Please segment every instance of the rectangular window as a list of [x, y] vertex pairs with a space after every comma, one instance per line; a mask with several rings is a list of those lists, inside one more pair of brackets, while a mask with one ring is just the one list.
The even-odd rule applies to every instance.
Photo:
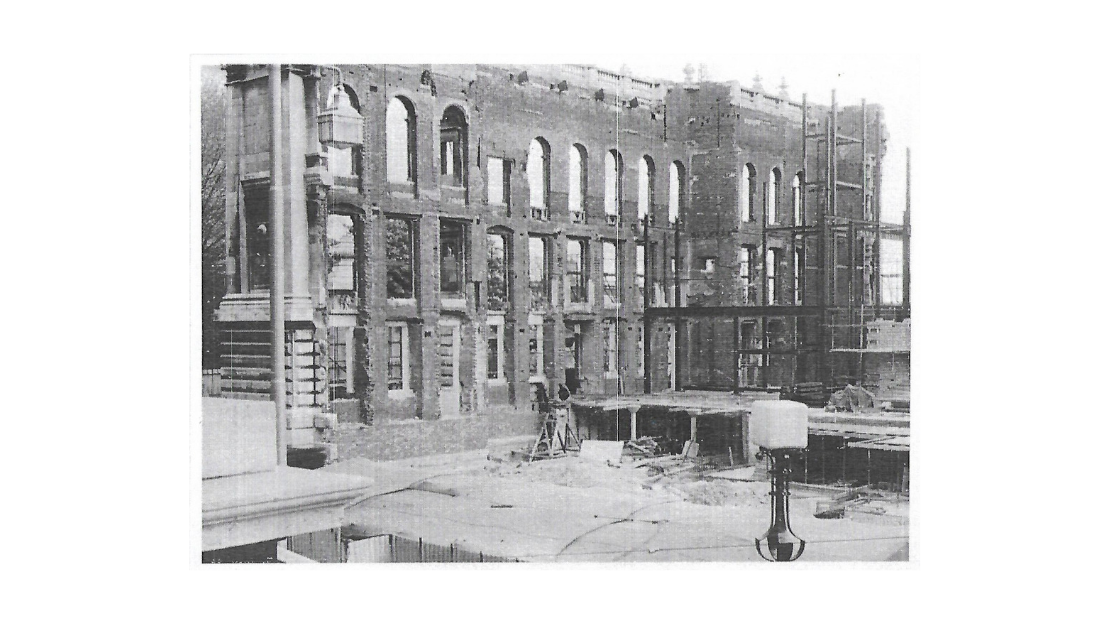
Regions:
[[456, 156], [457, 150], [457, 143], [452, 140], [443, 140], [441, 143], [441, 175], [453, 178], [456, 176], [457, 166]]
[[755, 247], [748, 245], [743, 245], [740, 250], [739, 273], [742, 305], [751, 305], [755, 303], [754, 290], [752, 280], [752, 271], [755, 254]]
[[900, 238], [884, 237], [880, 239], [880, 260], [881, 302], [886, 305], [902, 305], [904, 297], [903, 280], [903, 242]]
[[528, 336], [529, 342], [529, 373], [530, 379], [544, 376], [543, 362], [544, 360], [544, 336], [542, 319], [531, 318], [529, 322]]
[[646, 270], [645, 245], [641, 243], [636, 245], [636, 254], [635, 285], [638, 298], [638, 302], [641, 306], [645, 305], [646, 300], [645, 296]]
[[716, 257], [711, 256], [709, 257], [701, 257], [697, 259], [696, 270], [711, 274], [715, 271]]
[[608, 320], [603, 322], [602, 327], [603, 349], [604, 347], [603, 369], [604, 375], [608, 378], [613, 378], [617, 376], [617, 334], [615, 322]]
[[504, 369], [503, 349], [504, 339], [504, 318], [498, 314], [497, 316], [491, 316], [488, 320], [487, 357], [487, 379], [493, 381], [505, 380]]
[[502, 234], [490, 233], [487, 238], [487, 308], [492, 311], [504, 311], [508, 309], [510, 297], [509, 245], [507, 236]]
[[795, 305], [802, 305], [802, 285], [801, 280], [803, 257], [804, 257], [802, 249], [796, 248], [794, 252], [793, 279], [794, 301]]
[[587, 257], [586, 253], [587, 245], [586, 241], [577, 239], [567, 239], [567, 246], [566, 267], [570, 291], [570, 302], [575, 303], [588, 303]]
[[550, 303], [550, 250], [547, 238], [536, 236], [529, 236], [529, 286], [531, 297], [531, 310], [544, 310]]
[[443, 221], [440, 225], [440, 290], [443, 295], [458, 297], [463, 296], [463, 286], [465, 282], [465, 226], [461, 223], [449, 221]]
[[487, 161], [487, 202], [493, 205], [508, 206], [510, 194], [509, 181], [509, 163], [505, 159], [497, 157], [489, 157]]
[[664, 262], [660, 262], [659, 251], [659, 243], [655, 242], [650, 242], [650, 256], [652, 260], [652, 265], [651, 270], [653, 278], [652, 306], [666, 306], [665, 281], [665, 277], [661, 271]]
[[353, 363], [353, 327], [328, 327], [328, 391], [330, 400], [350, 398], [354, 396], [353, 377], [349, 374]]
[[604, 241], [602, 246], [603, 256], [603, 272], [604, 300], [606, 306], [616, 307], [619, 301], [618, 284], [618, 274], [617, 243], [608, 241]]
[[356, 308], [355, 223], [351, 216], [333, 213], [328, 215], [326, 228], [327, 242], [327, 267], [328, 309], [334, 312], [352, 311]]
[[387, 217], [386, 223], [387, 293], [389, 299], [413, 299], [415, 294], [414, 265], [415, 255], [413, 234], [414, 230], [414, 222], [406, 219]]
[[637, 341], [638, 361], [637, 376], [641, 378], [645, 377], [645, 367], [646, 361], [644, 327], [642, 323], [637, 326]]
[[247, 292], [269, 291], [270, 285], [270, 247], [269, 224], [269, 196], [265, 193], [260, 196], [253, 195], [248, 197], [244, 211], [246, 252], [244, 265], [247, 271]]
[[778, 263], [782, 256], [782, 250], [773, 248], [767, 250], [766, 265], [767, 295], [767, 305], [776, 305], [779, 303], [778, 296], [778, 279], [779, 275], [778, 268]]
[[409, 355], [408, 326], [404, 323], [387, 323], [387, 347], [388, 351], [387, 368], [387, 386], [390, 393], [410, 391], [409, 370]]
[[761, 350], [756, 322], [742, 322], [741, 327], [741, 347], [743, 351], [738, 358], [738, 374], [740, 387], [757, 387], [761, 385], [760, 380], [761, 375], [762, 355], [757, 352]]

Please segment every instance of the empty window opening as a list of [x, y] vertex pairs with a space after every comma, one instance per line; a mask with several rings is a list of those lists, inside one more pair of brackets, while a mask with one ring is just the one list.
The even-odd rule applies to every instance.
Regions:
[[641, 378], [645, 377], [645, 367], [646, 363], [644, 327], [642, 323], [637, 325], [637, 351], [638, 355], [637, 370], [637, 376]]
[[781, 179], [781, 171], [777, 168], [773, 168], [770, 173], [768, 183], [767, 192], [767, 216], [769, 224], [773, 224], [778, 222], [778, 215], [777, 210], [780, 191]]
[[668, 219], [671, 224], [675, 224], [679, 218], [680, 214], [681, 203], [685, 194], [685, 177], [683, 165], [680, 162], [676, 161], [671, 163], [670, 168], [668, 215]]
[[550, 303], [550, 251], [548, 238], [539, 236], [529, 236], [529, 265], [528, 269], [531, 310], [544, 310]]
[[579, 239], [567, 239], [566, 269], [569, 283], [569, 295], [571, 303], [588, 303], [587, 255], [586, 257], [587, 242]]
[[408, 326], [404, 323], [387, 323], [387, 388], [390, 393], [402, 392], [411, 390], [409, 376], [409, 351]]
[[528, 333], [529, 343], [529, 376], [530, 382], [535, 379], [544, 378], [544, 371], [543, 367], [544, 357], [544, 325], [540, 319], [530, 320]]
[[803, 253], [802, 249], [796, 248], [794, 251], [793, 274], [794, 305], [802, 305], [803, 299], [802, 283], [801, 278], [802, 273]]
[[504, 366], [504, 317], [499, 315], [493, 315], [488, 320], [487, 355], [486, 363], [487, 369], [487, 379], [491, 381], [501, 381], [505, 379]]
[[530, 142], [527, 164], [527, 176], [529, 187], [529, 204], [532, 210], [532, 217], [538, 219], [546, 219], [548, 215], [548, 209], [550, 198], [550, 145], [541, 137], [537, 137]]
[[767, 249], [766, 266], [765, 270], [767, 286], [767, 305], [776, 305], [779, 303], [778, 296], [778, 276], [779, 278], [778, 264], [781, 260], [782, 256], [782, 250], [775, 248]]
[[352, 398], [354, 393], [353, 377], [349, 374], [353, 366], [353, 327], [329, 327], [328, 332], [328, 396], [329, 400]]
[[415, 294], [414, 266], [415, 252], [413, 221], [406, 219], [387, 217], [386, 223], [387, 293], [387, 298], [394, 299], [413, 299]]
[[498, 157], [488, 157], [487, 162], [487, 202], [492, 205], [508, 206], [510, 195], [510, 163], [505, 159]]
[[645, 290], [646, 270], [645, 245], [639, 242], [636, 246], [635, 284], [638, 300], [638, 302], [642, 307], [645, 303]]
[[739, 386], [744, 387], [761, 387], [761, 378], [762, 356], [759, 352], [761, 348], [757, 331], [757, 326], [755, 322], [741, 322], [741, 353], [738, 359], [738, 368]]
[[462, 223], [450, 221], [443, 221], [440, 225], [440, 290], [443, 295], [462, 296], [465, 279], [465, 227]]
[[387, 153], [387, 175], [389, 183], [416, 183], [416, 119], [415, 110], [411, 102], [401, 97], [395, 97], [389, 102], [386, 117]]
[[707, 256], [705, 257], [699, 257], [696, 261], [695, 269], [707, 273], [712, 273], [714, 272], [717, 259], [715, 256]]
[[588, 185], [588, 156], [585, 147], [579, 144], [573, 144], [569, 151], [568, 182], [568, 208], [574, 221], [579, 222], [583, 221], [586, 207], [586, 201]]
[[623, 199], [622, 195], [623, 189], [623, 161], [620, 153], [614, 149], [607, 152], [605, 158], [605, 177], [604, 208], [608, 224], [613, 224], [617, 222], [620, 209]]
[[638, 182], [638, 218], [642, 220], [648, 217], [654, 205], [655, 167], [653, 160], [646, 155], [639, 161]]
[[609, 241], [604, 241], [602, 245], [603, 257], [603, 273], [604, 301], [606, 306], [614, 307], [618, 305], [619, 298], [618, 287], [618, 252], [617, 243]]
[[244, 211], [245, 249], [246, 288], [248, 292], [268, 291], [270, 287], [270, 269], [269, 198], [268, 193], [247, 195]]
[[754, 210], [755, 198], [755, 183], [756, 171], [754, 165], [747, 163], [741, 171], [739, 198], [741, 217], [741, 222], [751, 222]]
[[333, 312], [354, 310], [357, 304], [356, 298], [355, 222], [352, 216], [334, 213], [329, 213], [327, 219], [326, 231], [327, 239], [327, 271], [328, 307]]
[[753, 270], [756, 253], [755, 247], [750, 245], [745, 245], [740, 247], [739, 270], [739, 274], [742, 305], [753, 305], [756, 301], [753, 278]]
[[440, 170], [441, 178], [446, 182], [455, 186], [464, 186], [466, 180], [467, 146], [467, 124], [464, 112], [458, 106], [449, 106], [445, 110], [440, 123]]
[[492, 311], [504, 311], [508, 309], [510, 296], [509, 243], [509, 236], [499, 233], [489, 233], [487, 237], [487, 308]]
[[902, 305], [904, 296], [903, 281], [903, 242], [900, 238], [890, 237], [882, 237], [880, 241], [879, 259], [880, 267], [881, 295], [881, 302], [886, 305]]
[[617, 375], [617, 333], [615, 321], [607, 320], [602, 323], [602, 334], [604, 354], [603, 361], [603, 372], [605, 377], [614, 379]]
[[792, 183], [792, 205], [794, 225], [800, 226], [804, 224], [804, 218], [802, 208], [803, 179], [802, 172], [798, 172], [794, 177]]

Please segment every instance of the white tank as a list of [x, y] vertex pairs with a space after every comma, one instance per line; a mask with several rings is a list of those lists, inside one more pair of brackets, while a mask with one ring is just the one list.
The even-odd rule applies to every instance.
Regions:
[[808, 443], [808, 407], [804, 404], [792, 401], [771, 400], [769, 401], [756, 401], [752, 403], [749, 430], [752, 443], [765, 449], [806, 448]]

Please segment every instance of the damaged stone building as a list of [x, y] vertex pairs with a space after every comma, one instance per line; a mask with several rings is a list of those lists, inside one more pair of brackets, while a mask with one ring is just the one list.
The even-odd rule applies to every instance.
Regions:
[[[867, 325], [907, 319], [905, 228], [880, 222], [878, 212], [885, 128], [880, 106], [811, 105], [735, 83], [654, 81], [586, 66], [391, 65], [281, 65], [280, 146], [271, 145], [270, 65], [227, 65], [226, 212], [227, 294], [219, 305], [222, 396], [266, 399], [270, 390], [269, 283], [274, 269], [285, 275], [286, 402], [294, 411], [336, 413], [340, 422], [371, 424], [380, 432], [370, 455], [393, 456], [479, 446], [485, 437], [536, 432], [535, 386], [586, 394], [770, 388], [792, 392], [807, 383], [828, 386], [867, 382]], [[285, 258], [276, 268], [270, 258], [271, 157], [281, 152]], [[342, 123], [357, 141], [335, 136]]]

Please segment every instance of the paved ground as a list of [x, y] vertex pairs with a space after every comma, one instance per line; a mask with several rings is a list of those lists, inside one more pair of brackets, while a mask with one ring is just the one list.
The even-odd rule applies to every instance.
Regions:
[[[707, 478], [709, 467], [662, 475], [648, 467], [635, 467], [627, 456], [618, 468], [569, 457], [526, 464], [495, 459], [507, 457], [506, 448], [524, 448], [528, 439], [495, 441], [493, 450], [386, 462], [357, 459], [331, 465], [324, 470], [369, 476], [377, 482], [376, 495], [350, 508], [347, 521], [373, 533], [390, 533], [441, 545], [456, 544], [471, 551], [530, 561], [760, 561], [753, 542], [769, 525], [768, 482], [741, 482]], [[793, 531], [808, 542], [803, 559], [809, 561], [872, 561], [905, 560], [908, 549], [908, 503], [883, 503], [841, 519], [824, 520], [813, 517], [816, 504], [831, 494], [796, 489], [791, 498]]]

